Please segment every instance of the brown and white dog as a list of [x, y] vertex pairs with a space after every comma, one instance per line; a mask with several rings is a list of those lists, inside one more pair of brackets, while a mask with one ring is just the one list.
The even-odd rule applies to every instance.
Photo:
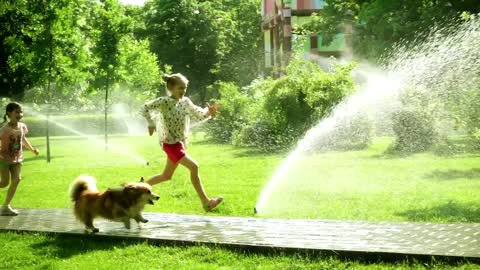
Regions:
[[155, 200], [159, 199], [158, 195], [152, 192], [151, 186], [143, 181], [143, 177], [139, 182], [132, 182], [124, 184], [121, 188], [109, 189], [103, 192], [98, 191], [96, 185], [96, 181], [93, 177], [86, 175], [81, 175], [74, 180], [70, 186], [70, 193], [71, 199], [74, 203], [74, 215], [84, 224], [87, 231], [98, 232], [98, 228], [94, 227], [93, 220], [98, 217], [102, 217], [113, 221], [124, 222], [125, 228], [130, 229], [130, 219], [134, 219], [137, 223], [140, 222], [145, 223], [149, 221], [142, 216], [142, 211], [147, 203], [153, 205]]

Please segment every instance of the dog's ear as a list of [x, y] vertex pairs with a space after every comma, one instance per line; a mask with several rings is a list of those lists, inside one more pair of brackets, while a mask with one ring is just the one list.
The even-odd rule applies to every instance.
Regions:
[[140, 182], [143, 183], [144, 182], [144, 178], [142, 177], [141, 176]]

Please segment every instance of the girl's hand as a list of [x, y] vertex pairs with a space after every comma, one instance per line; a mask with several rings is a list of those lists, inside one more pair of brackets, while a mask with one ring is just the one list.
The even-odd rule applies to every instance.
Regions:
[[149, 125], [148, 130], [149, 134], [151, 137], [156, 130], [156, 127], [150, 127]]
[[39, 154], [39, 150], [36, 148], [34, 148], [33, 151], [34, 154], [38, 156]]
[[215, 103], [215, 104], [211, 106], [207, 103], [208, 109], [208, 111], [209, 115], [214, 116], [216, 116], [218, 113], [218, 109], [220, 108], [220, 104], [219, 103]]

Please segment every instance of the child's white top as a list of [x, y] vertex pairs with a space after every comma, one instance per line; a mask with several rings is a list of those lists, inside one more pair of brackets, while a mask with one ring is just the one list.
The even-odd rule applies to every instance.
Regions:
[[163, 128], [157, 128], [157, 132], [159, 133], [159, 137], [160, 143], [164, 143], [173, 144], [179, 142], [184, 142], [188, 139], [189, 117], [192, 117], [200, 121], [209, 117], [208, 108], [202, 108], [194, 104], [188, 97], [184, 97], [177, 102], [173, 97], [160, 97], [144, 104], [140, 113], [147, 119], [149, 127], [157, 127], [152, 117], [152, 113], [157, 112], [160, 116], [161, 124]]

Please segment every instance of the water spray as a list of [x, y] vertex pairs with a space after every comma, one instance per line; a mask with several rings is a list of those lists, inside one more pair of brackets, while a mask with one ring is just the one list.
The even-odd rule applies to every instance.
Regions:
[[40, 118], [56, 125], [71, 132], [87, 139], [98, 145], [104, 146], [108, 146], [108, 148], [117, 153], [121, 154], [130, 158], [138, 162], [147, 166], [149, 166], [149, 161], [144, 160], [143, 158], [135, 154], [130, 153], [117, 148], [103, 142], [94, 137], [80, 132], [72, 128], [58, 122], [54, 121], [46, 116], [42, 114], [38, 113], [33, 110], [31, 110], [33, 114]]
[[385, 122], [385, 114], [390, 118], [391, 113], [405, 108], [400, 99], [403, 94], [412, 89], [419, 91], [428, 99], [426, 103], [431, 104], [436, 101], [440, 104], [444, 104], [444, 98], [451, 96], [451, 102], [461, 106], [463, 100], [454, 100], [456, 96], [465, 93], [471, 89], [478, 89], [480, 66], [479, 41], [480, 35], [480, 18], [477, 16], [466, 22], [448, 28], [435, 30], [426, 40], [413, 49], [409, 48], [410, 44], [400, 45], [391, 55], [387, 66], [378, 72], [367, 69], [360, 71], [365, 78], [365, 84], [356, 92], [334, 108], [330, 114], [307, 132], [304, 137], [298, 142], [296, 147], [282, 163], [263, 189], [254, 210], [255, 215], [259, 212], [263, 215], [272, 214], [272, 209], [277, 206], [276, 202], [284, 199], [280, 190], [289, 178], [289, 174], [301, 169], [297, 161], [310, 151], [314, 151], [323, 145], [329, 145], [329, 139], [337, 130], [337, 123], [341, 123], [344, 119], [350, 120], [361, 112], [373, 112], [382, 117], [379, 122]]

